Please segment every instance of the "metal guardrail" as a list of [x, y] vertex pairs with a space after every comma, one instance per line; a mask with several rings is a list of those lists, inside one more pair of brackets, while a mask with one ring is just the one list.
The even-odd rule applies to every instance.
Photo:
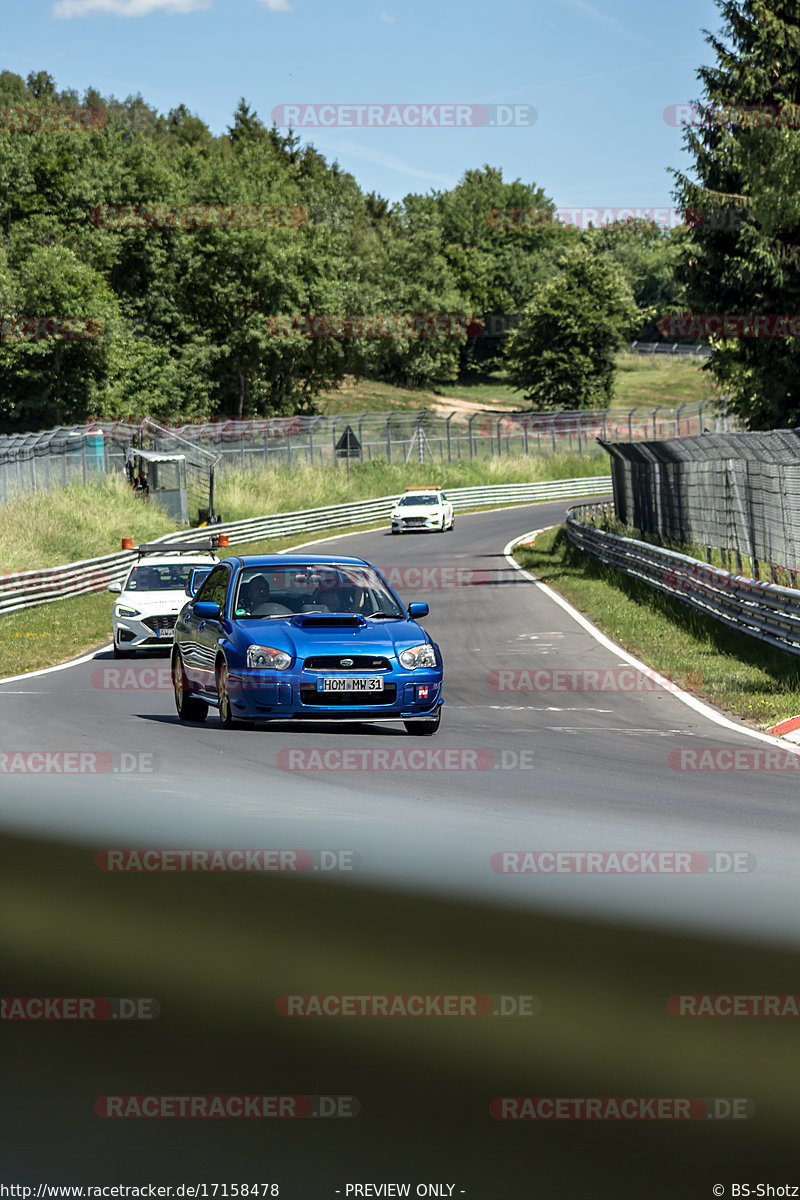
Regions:
[[[20, 572], [0, 577], [0, 615], [74, 596], [102, 591], [111, 582], [121, 581], [138, 556], [132, 550], [115, 553], [48, 569]], [[157, 542], [207, 540], [209, 532], [228, 534], [231, 547], [262, 539], [370, 523], [387, 518], [398, 497], [394, 495], [369, 500], [264, 516], [172, 533], [153, 540]], [[611, 493], [611, 476], [587, 477], [579, 479], [448, 489], [447, 494], [456, 510], [492, 505], [517, 504], [587, 495], [602, 495]]]
[[800, 655], [800, 591], [736, 575], [685, 555], [595, 528], [588, 520], [614, 509], [610, 504], [577, 505], [569, 510], [566, 524], [568, 537], [572, 543], [604, 564], [715, 618], [732, 628], [785, 651]]
[[647, 354], [652, 358], [663, 355], [685, 359], [694, 358], [706, 358], [711, 356], [712, 352], [711, 347], [706, 344], [697, 344], [650, 342], [632, 341], [629, 346], [630, 352], [640, 356]]

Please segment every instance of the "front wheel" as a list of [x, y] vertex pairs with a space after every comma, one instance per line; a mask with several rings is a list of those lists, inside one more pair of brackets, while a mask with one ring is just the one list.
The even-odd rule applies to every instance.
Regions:
[[441, 712], [439, 712], [434, 719], [419, 721], [407, 721], [403, 723], [408, 734], [414, 736], [432, 736], [438, 731], [441, 720]]
[[133, 657], [135, 652], [133, 651], [121, 649], [115, 639], [114, 641], [113, 648], [114, 659], [127, 659]]
[[204, 701], [188, 696], [188, 683], [179, 651], [173, 653], [171, 670], [176, 709], [180, 720], [201, 722], [205, 720], [208, 712], [208, 706]]

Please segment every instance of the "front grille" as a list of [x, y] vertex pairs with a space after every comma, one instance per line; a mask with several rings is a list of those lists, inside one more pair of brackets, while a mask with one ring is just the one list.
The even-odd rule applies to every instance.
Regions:
[[395, 704], [397, 689], [395, 684], [387, 684], [381, 693], [348, 692], [340, 692], [326, 693], [318, 692], [315, 685], [307, 684], [300, 684], [300, 691], [301, 703], [309, 706], [320, 705], [325, 707], [346, 706], [355, 706], [368, 708]]
[[177, 614], [164, 614], [150, 617], [143, 620], [142, 624], [155, 632], [160, 629], [169, 630], [174, 629], [177, 619]]
[[[380, 671], [386, 671], [391, 670], [391, 665], [385, 657], [379, 656], [358, 656], [339, 655], [335, 656], [313, 656], [306, 659], [303, 665], [304, 669], [335, 672], [340, 671], [348, 673], [361, 670]], [[350, 666], [343, 666], [341, 659], [350, 657]]]
[[425, 525], [427, 518], [416, 517], [414, 518], [408, 518], [404, 519], [404, 524], [409, 527], [417, 527]]

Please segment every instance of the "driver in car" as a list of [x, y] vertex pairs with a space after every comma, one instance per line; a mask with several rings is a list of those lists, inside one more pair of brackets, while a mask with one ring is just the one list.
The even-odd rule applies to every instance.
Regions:
[[268, 580], [262, 575], [257, 575], [242, 586], [244, 607], [249, 615], [264, 615], [259, 611], [264, 606], [269, 605], [270, 599], [270, 590]]

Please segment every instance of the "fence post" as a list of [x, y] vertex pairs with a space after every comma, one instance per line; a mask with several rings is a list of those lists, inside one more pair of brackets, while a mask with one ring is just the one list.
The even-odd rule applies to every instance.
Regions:
[[336, 427], [339, 417], [334, 417], [332, 424], [332, 443], [333, 463], [334, 467], [338, 467], [338, 461], [336, 453]]
[[453, 410], [446, 419], [446, 428], [447, 450], [448, 463], [452, 462], [451, 443], [451, 422], [457, 410]]
[[387, 461], [390, 465], [392, 460], [391, 455], [391, 416], [388, 417], [386, 427]]
[[471, 461], [474, 457], [473, 435], [472, 426], [474, 421], [479, 414], [475, 413], [469, 418], [468, 425], [469, 448]]

